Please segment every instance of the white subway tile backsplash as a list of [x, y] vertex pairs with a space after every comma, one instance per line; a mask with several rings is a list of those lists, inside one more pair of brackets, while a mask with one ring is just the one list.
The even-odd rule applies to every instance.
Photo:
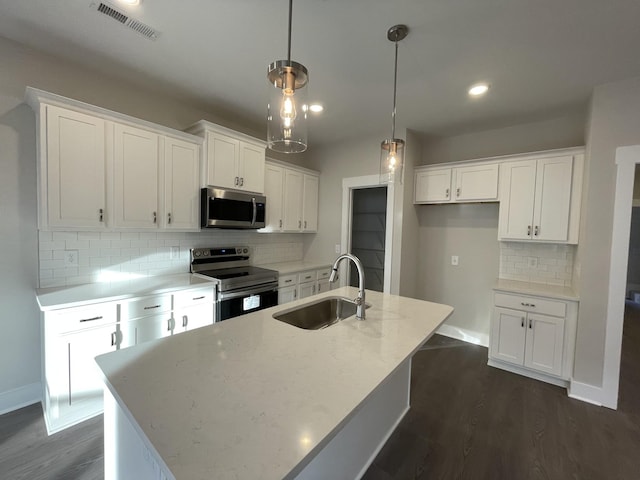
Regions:
[[[252, 263], [258, 265], [291, 261], [299, 261], [303, 259], [303, 235], [293, 234], [275, 234], [267, 235], [254, 232], [216, 230], [201, 232], [44, 232], [39, 232], [40, 288], [130, 279], [148, 276], [189, 272], [189, 250], [196, 247], [248, 245], [253, 249]], [[78, 250], [78, 266], [70, 267], [64, 265], [64, 250]], [[179, 259], [171, 259], [171, 248], [175, 246], [180, 248]]]
[[521, 242], [500, 242], [500, 261], [499, 278], [570, 287], [572, 284], [573, 262], [576, 246], [556, 244], [542, 244]]

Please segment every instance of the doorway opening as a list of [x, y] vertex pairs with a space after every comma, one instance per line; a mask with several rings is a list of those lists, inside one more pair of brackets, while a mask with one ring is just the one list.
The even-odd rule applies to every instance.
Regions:
[[[387, 201], [387, 187], [378, 187], [376, 188], [365, 188], [352, 190], [351, 235], [351, 253], [360, 259], [364, 269], [367, 289], [383, 292], [384, 286], [384, 271]], [[356, 269], [351, 268], [349, 285], [358, 287], [358, 277]]]

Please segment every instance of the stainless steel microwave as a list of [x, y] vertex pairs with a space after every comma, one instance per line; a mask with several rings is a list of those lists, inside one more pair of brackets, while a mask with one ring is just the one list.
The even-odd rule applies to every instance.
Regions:
[[266, 196], [232, 190], [228, 190], [211, 187], [201, 188], [201, 228], [210, 228], [249, 229], [258, 229], [265, 227], [266, 203]]

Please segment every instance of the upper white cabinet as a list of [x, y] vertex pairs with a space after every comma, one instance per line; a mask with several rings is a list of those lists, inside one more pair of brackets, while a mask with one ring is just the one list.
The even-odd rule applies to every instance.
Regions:
[[415, 175], [414, 203], [443, 203], [493, 201], [498, 201], [498, 179], [499, 165], [495, 163], [475, 163], [477, 164], [451, 167], [444, 167], [440, 165], [436, 167], [422, 167], [416, 168]]
[[578, 243], [578, 228], [581, 191], [583, 155], [563, 155], [502, 163], [499, 220], [499, 240], [521, 240], [560, 243]]
[[263, 193], [265, 186], [265, 143], [257, 139], [205, 121], [201, 121], [190, 127], [187, 131], [205, 138], [204, 151], [203, 172], [202, 176], [203, 182], [202, 186], [213, 186], [259, 193]]
[[106, 182], [105, 122], [100, 118], [52, 105], [44, 105], [40, 113], [44, 121], [39, 125], [40, 129], [39, 155], [47, 159], [39, 170], [40, 197], [39, 224], [54, 227], [90, 227], [96, 229], [105, 229]]
[[287, 166], [269, 161], [265, 168], [265, 195], [267, 199], [266, 225], [260, 232], [293, 232], [312, 233], [318, 231], [319, 173], [310, 170]]
[[26, 92], [26, 100], [36, 112], [38, 145], [39, 229], [46, 230], [150, 229], [198, 230], [198, 205], [201, 138], [158, 125], [29, 87]]

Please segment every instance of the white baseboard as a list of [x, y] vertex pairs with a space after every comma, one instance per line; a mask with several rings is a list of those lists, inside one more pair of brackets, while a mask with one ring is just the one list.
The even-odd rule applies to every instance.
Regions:
[[0, 392], [0, 415], [13, 411], [26, 406], [41, 402], [42, 398], [42, 389], [40, 381], [11, 390], [4, 392]]
[[489, 346], [489, 335], [482, 333], [469, 330], [460, 327], [444, 324], [443, 323], [435, 333], [470, 343], [487, 347]]
[[603, 399], [603, 391], [602, 387], [598, 387], [573, 380], [571, 380], [568, 390], [568, 396], [572, 398], [599, 406], [603, 406], [602, 397]]

